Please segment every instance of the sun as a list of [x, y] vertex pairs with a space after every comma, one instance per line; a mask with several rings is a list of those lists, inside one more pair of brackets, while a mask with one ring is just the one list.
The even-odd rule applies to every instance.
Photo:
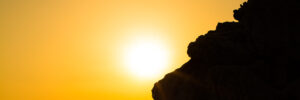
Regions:
[[127, 66], [129, 70], [133, 75], [143, 78], [154, 78], [160, 76], [165, 71], [169, 58], [168, 60], [168, 55], [169, 53], [166, 48], [166, 47], [162, 42], [155, 40], [143, 40], [139, 41], [136, 41], [130, 45], [126, 51], [125, 60]]

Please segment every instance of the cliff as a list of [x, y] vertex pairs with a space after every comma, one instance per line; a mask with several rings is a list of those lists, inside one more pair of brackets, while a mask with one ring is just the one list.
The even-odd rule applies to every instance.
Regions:
[[191, 59], [178, 69], [168, 74], [162, 79], [155, 84], [152, 90], [152, 95], [154, 100], [300, 100], [300, 67], [300, 40], [300, 32], [297, 30], [300, 29], [300, 8], [300, 4], [295, 0], [250, 0], [242, 4], [240, 8], [234, 11], [234, 18], [239, 22], [229, 22], [219, 23], [214, 31], [210, 31], [204, 35], [199, 36], [195, 41], [189, 44], [187, 53]]

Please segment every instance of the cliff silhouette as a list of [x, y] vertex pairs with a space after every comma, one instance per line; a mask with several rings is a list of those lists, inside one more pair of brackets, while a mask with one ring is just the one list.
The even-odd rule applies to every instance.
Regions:
[[191, 59], [181, 67], [168, 74], [162, 79], [156, 82], [152, 90], [152, 96], [154, 100], [300, 100], [300, 30], [300, 3], [296, 0], [249, 0], [243, 3], [239, 9], [235, 10], [233, 17], [239, 22], [230, 22], [218, 23], [216, 29], [208, 32], [207, 34], [199, 36], [195, 41], [189, 44], [187, 53]]

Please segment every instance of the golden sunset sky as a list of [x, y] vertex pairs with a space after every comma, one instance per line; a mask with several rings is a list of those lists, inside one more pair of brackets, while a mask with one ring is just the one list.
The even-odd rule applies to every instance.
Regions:
[[[154, 83], [163, 77], [163, 75], [176, 69], [190, 59], [186, 53], [188, 44], [193, 41], [200, 35], [204, 34], [210, 30], [214, 30], [218, 22], [233, 21], [233, 10], [239, 8], [239, 5], [247, 0], [0, 0], [0, 99], [3, 100], [152, 100], [151, 95], [151, 89]], [[164, 64], [165, 68], [151, 77], [141, 77], [129, 68], [128, 61], [130, 54], [127, 49], [134, 48], [139, 44], [135, 41], [154, 42], [164, 49], [167, 54]]]

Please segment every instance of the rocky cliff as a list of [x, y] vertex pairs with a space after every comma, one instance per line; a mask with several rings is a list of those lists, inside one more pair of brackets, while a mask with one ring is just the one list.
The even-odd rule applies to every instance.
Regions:
[[210, 31], [207, 34], [199, 36], [195, 41], [189, 44], [187, 53], [191, 59], [180, 68], [168, 74], [161, 80], [156, 83], [152, 90], [152, 95], [155, 100], [300, 100], [300, 31], [300, 4], [297, 0], [250, 0], [247, 2], [243, 3], [239, 9], [235, 10], [233, 17], [239, 22], [224, 22], [217, 25], [216, 30]]

